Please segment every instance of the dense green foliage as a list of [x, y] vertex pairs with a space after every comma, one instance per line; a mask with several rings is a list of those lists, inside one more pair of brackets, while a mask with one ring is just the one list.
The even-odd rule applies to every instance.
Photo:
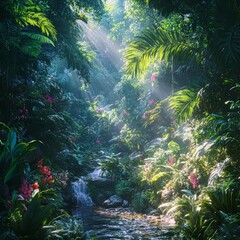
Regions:
[[[81, 223], [61, 210], [63, 194], [72, 179], [87, 174], [98, 166], [114, 184], [112, 191], [128, 201], [134, 211], [147, 213], [155, 208], [162, 214], [169, 214], [175, 218], [182, 239], [237, 239], [240, 221], [239, 166], [239, 113], [240, 101], [239, 97], [240, 21], [240, 5], [238, 0], [175, 1], [165, 0], [131, 0], [102, 1], [4, 0], [0, 2], [0, 85], [0, 119], [1, 123], [0, 140], [0, 239], [39, 239], [85, 239]], [[117, 67], [111, 62], [105, 37], [111, 39], [122, 48], [124, 64], [120, 79]], [[92, 38], [86, 36], [80, 21], [87, 22], [89, 18], [91, 23], [85, 28], [91, 33], [91, 28], [103, 26], [100, 45], [104, 42], [103, 47], [97, 47]], [[92, 195], [97, 196], [108, 191], [92, 187]], [[95, 85], [89, 90], [86, 84], [92, 78]], [[29, 229], [30, 222], [33, 227]]]

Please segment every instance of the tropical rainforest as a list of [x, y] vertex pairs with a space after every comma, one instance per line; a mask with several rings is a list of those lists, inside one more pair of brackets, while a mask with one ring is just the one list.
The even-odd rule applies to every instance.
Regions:
[[[194, 239], [203, 240], [240, 239], [240, 153], [240, 57], [240, 0], [60, 0], [1, 0], [0, 5], [0, 239], [6, 240], [61, 239], [98, 239], [94, 233], [87, 234], [83, 228], [84, 218], [80, 221], [69, 212], [69, 190], [73, 181], [98, 169], [111, 181], [110, 189], [99, 188], [89, 181], [89, 193], [96, 205], [101, 205], [111, 194], [123, 198], [133, 212], [145, 214], [154, 209], [159, 215], [171, 216], [176, 223], [169, 230], [175, 234], [167, 239]], [[153, 239], [138, 237], [133, 239]]]

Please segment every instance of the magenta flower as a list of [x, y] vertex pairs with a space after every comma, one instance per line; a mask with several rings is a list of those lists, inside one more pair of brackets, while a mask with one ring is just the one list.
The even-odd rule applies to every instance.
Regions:
[[55, 101], [56, 100], [51, 97], [52, 96], [46, 95], [45, 97], [46, 101], [50, 103], [54, 103]]
[[192, 171], [189, 176], [189, 179], [194, 189], [196, 189], [198, 185], [198, 182], [196, 177], [194, 173]]
[[69, 139], [73, 142], [76, 143], [77, 142], [77, 138], [73, 136]]
[[122, 116], [126, 116], [127, 114], [127, 113], [124, 109], [121, 113]]
[[97, 145], [101, 144], [100, 140], [98, 138], [96, 141], [96, 144], [99, 144]]
[[151, 82], [154, 82], [156, 80], [157, 76], [156, 72], [155, 74], [154, 72], [151, 76]]
[[148, 100], [148, 103], [152, 105], [156, 103], [155, 100], [151, 99], [152, 100]]
[[22, 183], [20, 189], [19, 187], [19, 192], [25, 200], [29, 200], [30, 197], [33, 191], [33, 189], [31, 185], [24, 179]]

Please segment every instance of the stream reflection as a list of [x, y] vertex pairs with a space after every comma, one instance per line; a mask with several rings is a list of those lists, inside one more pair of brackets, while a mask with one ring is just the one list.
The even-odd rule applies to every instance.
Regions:
[[169, 240], [178, 239], [174, 235], [169, 226], [162, 225], [160, 217], [142, 214], [133, 213], [128, 209], [119, 208], [115, 209], [107, 209], [90, 207], [82, 206], [78, 206], [72, 209], [72, 215], [74, 215], [77, 219], [81, 219], [83, 221], [84, 231], [94, 231], [96, 235], [98, 240], [125, 239], [148, 240], [154, 240], [169, 239]]

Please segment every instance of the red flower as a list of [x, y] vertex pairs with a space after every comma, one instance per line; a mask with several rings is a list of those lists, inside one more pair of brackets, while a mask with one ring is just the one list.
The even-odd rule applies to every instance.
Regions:
[[34, 190], [39, 188], [39, 186], [38, 182], [34, 182], [32, 185], [32, 186]]
[[96, 144], [101, 144], [100, 140], [98, 138], [96, 141]]

